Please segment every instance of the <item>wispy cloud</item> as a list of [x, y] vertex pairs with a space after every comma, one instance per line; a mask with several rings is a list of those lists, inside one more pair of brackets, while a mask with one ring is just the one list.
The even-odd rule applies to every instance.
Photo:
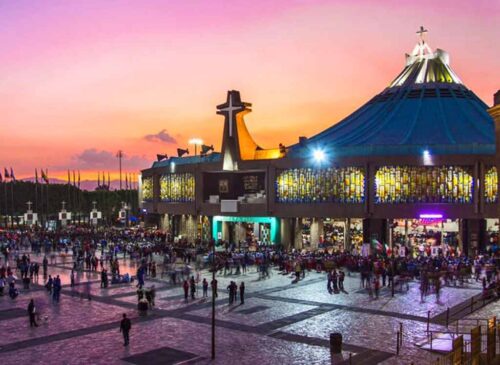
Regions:
[[155, 134], [148, 134], [143, 138], [146, 140], [152, 142], [160, 142], [168, 144], [176, 144], [177, 140], [166, 131], [166, 129], [164, 129], [159, 132]]
[[[88, 169], [115, 168], [118, 162], [116, 154], [109, 151], [101, 150], [95, 148], [91, 148], [85, 150], [78, 154], [73, 156], [72, 159], [78, 163], [82, 170]], [[150, 160], [143, 156], [134, 155], [130, 156], [124, 154], [122, 162], [124, 168], [129, 169], [141, 169], [147, 167], [151, 164]]]

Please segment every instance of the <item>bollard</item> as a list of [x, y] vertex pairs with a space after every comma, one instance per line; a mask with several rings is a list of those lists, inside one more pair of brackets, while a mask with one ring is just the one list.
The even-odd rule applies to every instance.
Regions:
[[446, 327], [448, 327], [449, 323], [449, 307], [447, 307], [446, 316]]
[[349, 365], [352, 365], [352, 353], [349, 353]]
[[342, 351], [342, 335], [339, 333], [331, 333], [330, 336], [330, 350], [331, 354], [340, 354]]
[[400, 333], [398, 330], [397, 335], [397, 339], [396, 354], [399, 355], [400, 349]]

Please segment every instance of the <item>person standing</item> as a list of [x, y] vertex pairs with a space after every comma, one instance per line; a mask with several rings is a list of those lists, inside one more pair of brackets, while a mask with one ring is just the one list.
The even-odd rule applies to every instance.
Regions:
[[232, 305], [234, 300], [235, 293], [234, 292], [234, 283], [235, 282], [231, 281], [227, 288], [227, 289], [229, 292], [229, 305]]
[[29, 304], [28, 307], [28, 312], [30, 323], [30, 327], [38, 327], [38, 325], [36, 322], [35, 318], [36, 310], [33, 299], [31, 299]]
[[203, 288], [203, 296], [204, 298], [208, 297], [208, 282], [205, 277], [202, 282]]
[[217, 290], [218, 288], [217, 280], [215, 279], [214, 278], [211, 282], [212, 295], [215, 296], [216, 299], [218, 296]]
[[44, 280], [47, 276], [48, 266], [48, 260], [46, 256], [44, 256], [42, 265], [43, 269], [43, 274]]
[[129, 332], [131, 328], [131, 322], [130, 320], [125, 313], [123, 313], [123, 317], [120, 324], [120, 333], [121, 331], [124, 339], [124, 346], [128, 346], [129, 344]]
[[184, 293], [184, 297], [186, 302], [188, 301], [189, 285], [188, 281], [186, 280], [184, 280], [183, 287]]
[[196, 287], [196, 283], [193, 275], [192, 277], [191, 275], [190, 284], [191, 297], [194, 301], [195, 297]]
[[244, 282], [241, 282], [239, 289], [240, 297], [240, 304], [242, 305], [244, 304], [244, 300], [245, 286]]

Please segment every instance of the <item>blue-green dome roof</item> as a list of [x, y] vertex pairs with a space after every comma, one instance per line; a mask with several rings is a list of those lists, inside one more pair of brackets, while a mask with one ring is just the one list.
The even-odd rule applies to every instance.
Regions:
[[495, 154], [495, 137], [493, 120], [487, 112], [487, 105], [483, 102], [471, 91], [465, 87], [449, 66], [449, 58], [446, 52], [439, 50], [432, 52], [428, 46], [422, 42], [415, 49], [412, 55], [407, 55], [407, 63], [404, 69], [388, 87], [342, 121], [303, 142], [289, 148], [289, 157], [307, 157], [314, 150], [319, 148], [338, 156], [395, 155], [405, 155], [420, 154], [427, 149], [433, 154]]

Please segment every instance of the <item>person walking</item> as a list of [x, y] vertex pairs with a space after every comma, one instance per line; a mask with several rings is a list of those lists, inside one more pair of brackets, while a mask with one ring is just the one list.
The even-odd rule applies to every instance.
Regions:
[[240, 304], [243, 305], [244, 303], [244, 298], [245, 286], [244, 282], [241, 282], [239, 289], [240, 295]]
[[30, 323], [30, 327], [38, 327], [38, 325], [36, 322], [35, 318], [36, 310], [35, 306], [34, 301], [35, 300], [31, 299], [28, 306], [28, 312]]
[[131, 327], [131, 322], [130, 320], [125, 313], [123, 313], [123, 317], [120, 323], [120, 333], [121, 331], [124, 339], [124, 346], [128, 346], [129, 344], [129, 334]]

